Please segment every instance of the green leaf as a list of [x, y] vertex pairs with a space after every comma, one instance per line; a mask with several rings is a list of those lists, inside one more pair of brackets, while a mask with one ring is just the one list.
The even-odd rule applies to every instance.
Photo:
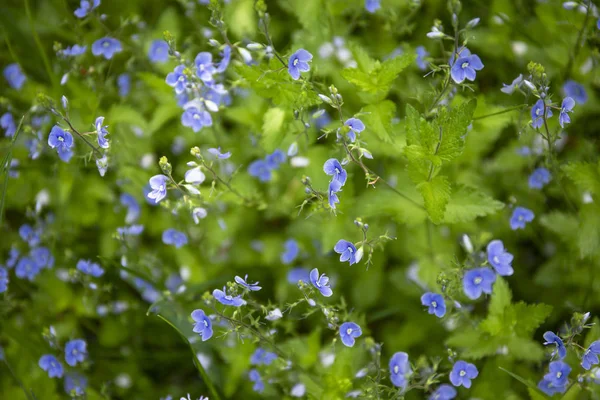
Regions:
[[541, 395], [543, 399], [544, 398], [548, 398], [544, 395], [540, 393], [543, 393], [538, 389], [536, 384], [532, 381], [530, 379], [526, 379], [516, 374], [501, 367], [499, 367], [500, 369], [508, 374], [515, 379], [523, 384], [527, 387], [529, 388], [529, 390]]
[[477, 217], [481, 217], [492, 214], [500, 210], [504, 207], [504, 203], [494, 199], [474, 188], [464, 186], [460, 186], [457, 190], [454, 191], [448, 203], [444, 217], [444, 223], [450, 223], [467, 222], [475, 220]]
[[396, 106], [392, 101], [386, 100], [377, 104], [366, 106], [360, 111], [366, 115], [360, 116], [368, 130], [373, 132], [383, 141], [388, 142], [392, 142], [392, 130], [391, 121], [396, 111]]
[[441, 140], [436, 154], [444, 161], [450, 161], [462, 154], [464, 147], [464, 136], [466, 135], [468, 126], [471, 124], [473, 114], [475, 110], [477, 103], [475, 99], [465, 102], [448, 112], [442, 111], [436, 120], [436, 124], [441, 130]]
[[534, 332], [551, 314], [553, 307], [542, 303], [534, 304], [527, 304], [521, 301], [511, 306], [514, 311], [515, 325], [514, 329], [516, 334], [523, 337], [530, 337]]
[[559, 238], [567, 243], [571, 243], [573, 238], [578, 236], [578, 220], [575, 216], [557, 211], [553, 211], [540, 217], [540, 223], [547, 229], [556, 234]]
[[579, 233], [575, 236], [577, 239], [577, 243], [580, 253], [581, 258], [589, 257], [597, 254], [600, 243], [600, 231], [598, 228], [600, 225], [600, 210], [593, 203], [588, 205], [583, 205], [580, 210], [579, 227]]
[[447, 204], [450, 197], [451, 191], [450, 181], [444, 176], [438, 176], [429, 181], [423, 182], [416, 186], [423, 197], [425, 206], [425, 207], [430, 217], [431, 221], [437, 224], [442, 222]]
[[271, 108], [264, 114], [262, 130], [263, 130], [263, 135], [261, 138], [262, 143], [266, 151], [271, 152], [277, 148], [283, 139], [285, 132], [283, 128], [286, 115], [285, 111], [280, 108]]
[[572, 181], [583, 191], [588, 191], [596, 196], [600, 196], [600, 165], [584, 162], [573, 162], [563, 167], [563, 170]]

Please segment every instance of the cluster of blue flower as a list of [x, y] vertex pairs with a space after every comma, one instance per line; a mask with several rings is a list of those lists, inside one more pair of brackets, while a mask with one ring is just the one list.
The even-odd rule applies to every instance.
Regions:
[[[48, 373], [49, 378], [64, 378], [64, 389], [67, 394], [77, 396], [83, 396], [87, 385], [87, 379], [77, 371], [71, 371], [66, 373], [63, 364], [59, 361], [57, 357], [51, 354], [46, 354], [41, 356], [38, 363], [40, 368]], [[84, 339], [74, 339], [67, 342], [64, 347], [65, 359], [66, 363], [71, 367], [75, 367], [79, 364], [83, 363], [88, 359], [87, 344]], [[60, 347], [55, 340], [51, 340], [51, 346], [60, 350]], [[54, 330], [51, 326], [50, 331], [50, 338], [55, 339]]]

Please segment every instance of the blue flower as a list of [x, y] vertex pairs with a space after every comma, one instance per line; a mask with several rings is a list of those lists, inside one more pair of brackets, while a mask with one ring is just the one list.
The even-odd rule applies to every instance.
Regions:
[[127, 208], [127, 213], [124, 221], [128, 224], [135, 222], [139, 218], [141, 210], [140, 206], [135, 197], [127, 193], [123, 193], [120, 197], [120, 203]]
[[32, 247], [37, 246], [40, 242], [40, 235], [41, 233], [39, 229], [35, 229], [28, 224], [22, 224], [19, 229], [19, 234], [22, 239], [23, 240], [28, 243], [28, 245]]
[[249, 165], [248, 169], [248, 173], [252, 176], [256, 177], [262, 182], [266, 182], [270, 180], [272, 176], [272, 172], [265, 160], [256, 160]]
[[422, 305], [428, 306], [428, 314], [435, 314], [438, 318], [442, 318], [446, 312], [446, 307], [444, 299], [442, 295], [434, 293], [429, 292], [422, 295], [421, 300]]
[[212, 126], [212, 117], [208, 111], [202, 110], [192, 106], [186, 109], [182, 115], [181, 121], [184, 126], [192, 128], [194, 132], [200, 131], [203, 127], [207, 126]]
[[575, 102], [579, 104], [583, 104], [587, 102], [588, 98], [587, 92], [583, 86], [575, 81], [571, 80], [567, 80], [563, 86], [563, 91], [566, 97], [571, 97]]
[[67, 394], [71, 394], [73, 393], [77, 396], [82, 396], [85, 392], [88, 382], [86, 377], [78, 373], [74, 372], [72, 373], [66, 373], [64, 381], [64, 389]]
[[154, 203], [157, 203], [167, 196], [167, 183], [169, 180], [168, 176], [158, 174], [149, 179], [150, 186], [152, 190], [151, 192], [147, 194], [147, 198], [154, 200]]
[[342, 239], [336, 243], [334, 247], [334, 251], [340, 255], [340, 261], [342, 262], [349, 261], [349, 264], [352, 265], [357, 262], [356, 257], [357, 248], [350, 242]]
[[381, 8], [380, 1], [381, 0], [365, 0], [365, 9], [370, 13], [374, 13], [379, 9]]
[[76, 339], [70, 341], [65, 344], [65, 359], [68, 365], [73, 367], [80, 363], [84, 361], [87, 355], [87, 346], [86, 342], [82, 339]]
[[329, 279], [324, 273], [320, 276], [317, 268], [314, 268], [310, 273], [309, 278], [312, 285], [320, 291], [323, 296], [328, 297], [332, 296], [332, 291], [329, 285]]
[[193, 185], [198, 185], [204, 182], [206, 177], [205, 176], [205, 175], [202, 171], [199, 166], [197, 166], [185, 172], [184, 179], [187, 183], [189, 183]]
[[95, 126], [98, 137], [98, 145], [102, 148], [106, 149], [109, 148], [109, 143], [107, 139], [105, 137], [109, 132], [106, 130], [107, 126], [103, 126], [104, 118], [102, 115], [95, 120]]
[[12, 114], [7, 112], [0, 117], [0, 127], [5, 130], [5, 136], [7, 137], [11, 137], [16, 133], [16, 129], [17, 127], [13, 117]]
[[118, 227], [117, 229], [117, 233], [121, 236], [136, 236], [140, 235], [143, 231], [145, 226], [137, 224], [135, 225], [128, 226], [122, 227]]
[[541, 167], [534, 170], [532, 174], [530, 175], [528, 180], [528, 184], [531, 189], [541, 189], [547, 184], [551, 181], [552, 177], [550, 173], [546, 168]]
[[76, 268], [83, 273], [97, 278], [102, 276], [104, 274], [104, 270], [101, 266], [96, 263], [86, 260], [82, 259], [77, 262]]
[[298, 267], [293, 269], [292, 269], [288, 272], [287, 277], [288, 282], [292, 284], [296, 284], [300, 281], [302, 281], [308, 283], [310, 280], [310, 274], [307, 268]]
[[429, 400], [451, 400], [455, 398], [457, 394], [457, 392], [455, 388], [450, 385], [446, 384], [442, 384], [436, 390], [429, 398]]
[[225, 305], [239, 307], [245, 305], [246, 301], [242, 299], [240, 295], [233, 297], [235, 296], [228, 295], [226, 291], [226, 287], [223, 287], [223, 290], [215, 289], [213, 292], [213, 296], [216, 300]]
[[534, 217], [535, 217], [534, 213], [530, 210], [526, 208], [522, 207], [516, 207], [514, 210], [510, 219], [510, 226], [512, 230], [525, 229], [526, 223], [533, 221]]
[[273, 153], [267, 156], [265, 160], [268, 167], [273, 170], [279, 168], [280, 164], [284, 163], [286, 159], [286, 156], [284, 152], [280, 149], [276, 149]]
[[201, 335], [203, 342], [209, 339], [213, 336], [212, 322], [208, 316], [206, 315], [204, 311], [200, 309], [195, 309], [191, 314], [192, 319], [195, 323], [193, 328], [193, 332], [198, 333]]
[[119, 75], [117, 79], [117, 83], [119, 91], [119, 96], [122, 97], [126, 97], [129, 93], [131, 89], [131, 76], [127, 73], [123, 73]]
[[60, 159], [65, 162], [69, 162], [73, 154], [72, 148], [74, 144], [73, 138], [71, 133], [65, 131], [58, 126], [56, 124], [51, 130], [48, 139], [48, 144], [51, 148], [56, 149]]
[[6, 292], [8, 288], [9, 280], [9, 274], [7, 269], [2, 266], [0, 266], [0, 293]]
[[564, 124], [567, 124], [571, 122], [570, 118], [569, 113], [572, 112], [573, 108], [575, 105], [575, 99], [574, 101], [571, 97], [567, 97], [563, 99], [559, 116], [559, 121], [560, 125], [564, 128]]
[[[543, 124], [543, 117], [545, 104], [543, 100], [539, 99], [534, 105], [531, 110], [531, 117], [532, 119], [531, 126], [536, 129], [540, 128]], [[553, 116], [552, 110], [548, 107], [546, 107], [546, 119], [547, 119]]]
[[259, 373], [256, 369], [253, 369], [249, 371], [249, 379], [254, 383], [253, 388], [254, 391], [258, 393], [262, 393], [264, 390], [265, 386]]
[[568, 376], [571, 371], [571, 367], [567, 364], [562, 361], [554, 361], [549, 364], [549, 373], [544, 376], [544, 380], [551, 382], [553, 386], [558, 387], [565, 386], [568, 381]]
[[293, 80], [298, 80], [300, 77], [300, 72], [306, 72], [310, 70], [309, 62], [311, 61], [313, 57], [311, 53], [303, 49], [299, 49], [294, 53], [290, 57], [288, 65], [288, 71]]
[[284, 244], [284, 251], [280, 257], [282, 264], [291, 264], [297, 257], [299, 253], [299, 249], [298, 242], [293, 239], [288, 239]]
[[151, 62], [156, 63], [163, 63], [169, 61], [169, 46], [167, 42], [163, 40], [154, 40], [151, 44], [148, 53], [148, 57]]
[[581, 365], [584, 369], [589, 370], [591, 366], [599, 363], [598, 355], [600, 355], [600, 340], [597, 340], [590, 344], [590, 345], [583, 355]]
[[250, 359], [250, 365], [270, 365], [273, 361], [277, 359], [277, 354], [268, 351], [260, 347], [255, 350]]
[[37, 275], [40, 271], [40, 269], [33, 260], [28, 257], [22, 257], [18, 262], [15, 268], [15, 274], [18, 278], [22, 279], [26, 279], [32, 281]]
[[215, 156], [219, 159], [227, 159], [231, 157], [231, 152], [221, 153], [221, 148], [219, 147], [217, 148], [210, 148], [209, 147], [208, 152]]
[[344, 125], [348, 127], [350, 130], [348, 133], [348, 137], [353, 143], [356, 139], [356, 135], [361, 133], [365, 129], [365, 125], [364, 124], [360, 119], [356, 118], [349, 118], [349, 119], [345, 121]]
[[359, 325], [353, 322], [345, 322], [340, 326], [339, 331], [340, 336], [343, 344], [348, 347], [353, 347], [355, 343], [355, 338], [362, 336], [362, 331]]
[[85, 17], [92, 11], [100, 5], [100, 0], [93, 0], [93, 2], [91, 2], [87, 0], [81, 0], [80, 5], [80, 7], [74, 11], [74, 15], [79, 18], [83, 18]]
[[487, 249], [487, 257], [488, 261], [500, 276], [508, 276], [512, 275], [514, 271], [511, 264], [514, 258], [512, 254], [506, 251], [504, 247], [503, 242], [499, 240], [493, 240], [488, 244]]
[[503, 88], [500, 89], [502, 92], [510, 95], [511, 94], [517, 89], [519, 88], [523, 81], [523, 75], [521, 74], [516, 78], [514, 79], [510, 85], [507, 85], [503, 83]]
[[552, 382], [545, 379], [542, 379], [538, 384], [538, 388], [543, 392], [549, 396], [552, 396], [557, 393], [564, 393], [566, 390], [566, 386], [555, 386]]
[[187, 82], [188, 80], [185, 74], [185, 65], [180, 65], [175, 67], [174, 71], [168, 74], [166, 78], [166, 83], [171, 87], [175, 88], [175, 92], [179, 95], [184, 93], [187, 86]]
[[342, 166], [338, 160], [334, 158], [331, 158], [324, 163], [323, 169], [326, 174], [333, 177], [333, 180], [339, 181], [341, 185], [345, 185], [347, 178], [347, 173]]
[[235, 276], [234, 281], [243, 287], [251, 291], [257, 291], [261, 290], [261, 286], [258, 286], [259, 282], [257, 282], [251, 283], [247, 282], [248, 276], [247, 274], [243, 279], [239, 276]]
[[61, 51], [61, 54], [64, 56], [73, 57], [81, 55], [85, 53], [87, 49], [87, 46], [81, 46], [77, 44], [74, 45], [66, 48]]
[[[470, 81], [474, 81], [476, 77], [476, 72], [484, 68], [484, 66], [478, 56], [470, 53], [468, 49], [464, 48], [459, 54], [458, 59], [453, 64], [451, 63], [451, 78], [457, 83], [462, 83], [466, 79]], [[454, 58], [454, 54], [451, 60], [452, 61]]]
[[229, 45], [225, 45], [225, 46], [222, 53], [222, 58], [218, 65], [217, 64], [216, 73], [220, 73], [224, 72], [227, 68], [230, 62], [231, 58], [231, 48]]
[[48, 354], [42, 356], [39, 360], [38, 364], [40, 368], [47, 372], [50, 378], [62, 378], [64, 371], [64, 369], [62, 365], [55, 356]]
[[463, 286], [465, 294], [472, 300], [478, 299], [482, 293], [491, 294], [492, 292], [492, 286], [496, 279], [495, 273], [489, 268], [484, 267], [480, 268], [472, 269], [466, 272], [463, 279]]
[[409, 362], [409, 358], [407, 353], [403, 352], [397, 352], [390, 358], [389, 364], [390, 380], [395, 387], [406, 388], [408, 381], [408, 379], [412, 373], [412, 369]]
[[416, 61], [418, 68], [423, 71], [427, 69], [428, 65], [428, 64], [425, 60], [425, 58], [429, 56], [429, 54], [425, 48], [424, 46], [418, 46], [416, 49], [417, 56]]
[[[16, 264], [18, 260], [20, 253], [18, 249], [14, 247], [12, 247], [9, 252], [9, 258], [6, 262], [6, 265], [9, 269], [14, 267]], [[19, 232], [21, 234], [20, 229]]]
[[203, 82], [208, 83], [213, 81], [213, 74], [217, 71], [212, 62], [212, 57], [211, 53], [205, 52], [199, 52], [195, 59], [196, 74]]
[[187, 244], [188, 242], [187, 236], [184, 233], [171, 228], [165, 230], [162, 235], [162, 239], [163, 243], [169, 245], [174, 245], [177, 249]]
[[562, 359], [566, 356], [567, 351], [561, 338], [551, 331], [548, 331], [543, 334], [543, 338], [547, 341], [543, 343], [546, 345], [556, 344], [556, 351], [553, 351], [552, 356], [558, 353], [559, 358]]
[[54, 259], [49, 249], [45, 247], [37, 247], [39, 248], [32, 249], [30, 253], [30, 257], [39, 269], [45, 268], [49, 268], [53, 267], [54, 263]]
[[22, 71], [20, 67], [17, 63], [12, 63], [5, 67], [3, 73], [5, 78], [10, 86], [16, 90], [20, 90], [26, 80], [26, 78]]
[[341, 191], [342, 184], [337, 180], [332, 180], [329, 185], [328, 188], [328, 202], [330, 207], [335, 210], [336, 208], [336, 204], [340, 203], [339, 197], [338, 197], [337, 193]]
[[451, 382], [454, 386], [458, 387], [462, 385], [467, 388], [471, 388], [471, 379], [475, 379], [478, 375], [478, 371], [475, 365], [461, 360], [460, 360], [455, 363], [449, 376]]
[[96, 56], [103, 56], [107, 59], [111, 59], [115, 54], [122, 51], [122, 46], [120, 41], [116, 39], [109, 37], [105, 37], [95, 41], [92, 45], [92, 54]]

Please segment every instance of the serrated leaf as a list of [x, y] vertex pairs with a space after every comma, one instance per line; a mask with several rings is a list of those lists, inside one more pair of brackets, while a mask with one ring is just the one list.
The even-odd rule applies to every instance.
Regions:
[[521, 301], [511, 306], [514, 311], [514, 330], [517, 335], [524, 337], [530, 337], [533, 333], [548, 317], [551, 314], [553, 307], [542, 303], [534, 304], [527, 304]]
[[441, 130], [440, 136], [441, 140], [436, 154], [444, 161], [450, 161], [462, 154], [464, 146], [464, 136], [466, 135], [468, 126], [471, 124], [473, 115], [477, 102], [473, 99], [458, 106], [447, 112], [442, 112], [436, 120], [436, 124]]
[[392, 128], [391, 121], [396, 111], [396, 107], [394, 103], [388, 100], [386, 100], [377, 104], [366, 106], [360, 112], [365, 114], [360, 117], [366, 125], [368, 131], [372, 131], [374, 133], [383, 141], [388, 142], [392, 142]]
[[573, 162], [563, 167], [563, 170], [572, 181], [583, 191], [588, 191], [596, 196], [600, 196], [600, 166], [597, 164], [582, 162]]
[[571, 243], [571, 238], [578, 236], [578, 221], [575, 216], [557, 211], [554, 211], [544, 215], [540, 218], [540, 222], [544, 227], [558, 235], [558, 237], [566, 242]]
[[498, 276], [493, 288], [491, 299], [488, 310], [488, 315], [498, 316], [503, 314], [506, 308], [510, 306], [512, 299], [512, 294], [507, 282], [502, 277]]
[[452, 195], [448, 203], [444, 217], [444, 222], [449, 223], [468, 222], [474, 220], [478, 217], [481, 217], [492, 214], [504, 207], [504, 203], [494, 199], [474, 188], [464, 186], [460, 186], [457, 190], [453, 191]]
[[423, 198], [426, 209], [432, 222], [439, 224], [443, 219], [447, 203], [450, 197], [451, 191], [450, 181], [444, 176], [437, 176], [430, 181], [420, 183], [417, 187]]
[[534, 362], [541, 361], [544, 357], [544, 352], [541, 344], [531, 339], [517, 336], [513, 336], [508, 339], [508, 341], [506, 345], [508, 349], [508, 355], [517, 360], [529, 361]]

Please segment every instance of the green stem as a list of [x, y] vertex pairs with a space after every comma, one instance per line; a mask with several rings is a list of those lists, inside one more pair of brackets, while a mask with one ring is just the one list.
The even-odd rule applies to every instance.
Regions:
[[32, 394], [33, 392], [30, 393], [25, 387], [23, 383], [17, 376], [11, 366], [5, 358], [4, 362], [14, 379], [25, 394], [28, 400], [32, 398]]
[[521, 110], [527, 108], [528, 106], [527, 104], [524, 104], [520, 105], [505, 109], [501, 111], [496, 112], [479, 116], [473, 118], [473, 120], [479, 120], [494, 116], [499, 115], [517, 110]]
[[4, 181], [2, 192], [2, 197], [0, 201], [0, 228], [2, 225], [3, 217], [3, 213], [5, 204], [10, 168], [10, 164], [12, 160], [12, 150], [20, 133], [23, 122], [25, 118], [25, 114], [21, 119], [18, 126], [16, 131], [13, 137], [7, 153], [2, 162], [0, 168], [4, 168], [5, 172], [5, 176]]
[[52, 71], [51, 65], [50, 63], [38, 34], [35, 28], [35, 24], [30, 9], [29, 0], [24, 0], [25, 8], [26, 13], [31, 27], [31, 31], [43, 61], [46, 71], [53, 86], [56, 90], [59, 86], [58, 82]]
[[564, 80], [567, 80], [569, 77], [574, 63], [576, 59], [583, 44], [581, 43], [586, 26], [587, 26], [591, 10], [591, 0], [588, 0], [587, 10], [583, 24], [579, 31], [574, 47], [573, 52], [570, 57], [565, 71]]

